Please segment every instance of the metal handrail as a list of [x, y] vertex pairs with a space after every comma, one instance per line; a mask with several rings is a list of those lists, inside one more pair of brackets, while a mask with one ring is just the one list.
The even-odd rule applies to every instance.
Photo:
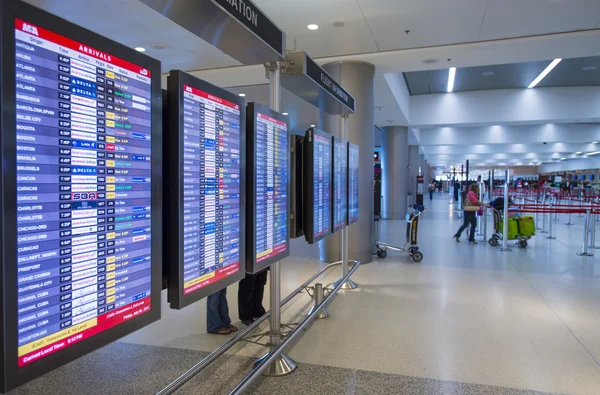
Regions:
[[327, 304], [330, 300], [343, 286], [345, 282], [349, 280], [351, 276], [357, 269], [360, 265], [359, 261], [351, 260], [348, 262], [353, 262], [354, 266], [323, 301], [320, 305], [317, 306], [310, 314], [306, 316], [293, 332], [279, 345], [270, 351], [267, 358], [263, 359], [233, 390], [229, 395], [236, 395], [240, 394], [248, 388], [253, 382], [283, 351], [303, 330]]
[[[270, 317], [270, 311], [242, 330], [235, 336], [224, 343], [191, 368], [156, 394], [159, 395], [168, 395], [172, 394], [196, 375], [231, 348], [249, 333]], [[312, 282], [326, 271], [334, 266], [341, 265], [343, 261], [339, 261], [327, 265], [320, 270], [281, 301], [281, 306], [286, 304], [299, 294]]]

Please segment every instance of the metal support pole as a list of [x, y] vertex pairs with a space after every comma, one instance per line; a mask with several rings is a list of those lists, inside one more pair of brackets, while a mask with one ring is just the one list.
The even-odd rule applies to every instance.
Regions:
[[568, 201], [569, 201], [569, 208], [568, 219], [567, 223], [564, 224], [567, 225], [569, 226], [574, 224], [571, 223], [571, 217], [572, 213], [570, 212], [572, 207], [572, 197], [570, 197]]
[[594, 254], [590, 252], [588, 252], [588, 246], [589, 236], [591, 217], [591, 212], [590, 210], [586, 210], [586, 218], [584, 228], [584, 235], [583, 252], [580, 252], [576, 254], [579, 256], [593, 256]]
[[[342, 267], [342, 276], [339, 280], [334, 283], [335, 287], [348, 273], [348, 259], [349, 237], [349, 233], [347, 227], [345, 227], [340, 231], [341, 242], [340, 251], [341, 249]], [[345, 114], [340, 116], [340, 137], [343, 139], [348, 140], [347, 138], [349, 134], [348, 129], [348, 116], [349, 115]], [[350, 290], [355, 289], [359, 286], [351, 280], [349, 278], [341, 287], [342, 290]]]
[[487, 219], [488, 215], [487, 214], [487, 204], [484, 203], [485, 205], [483, 209], [483, 241], [486, 242], [487, 242], [487, 227], [488, 229], [487, 222], [488, 222]]
[[[477, 219], [478, 223], [477, 224], [477, 236], [482, 236], [483, 234], [482, 225], [481, 227], [482, 221], [482, 217], [485, 213], [482, 209], [482, 216], [478, 216]], [[482, 180], [479, 184], [479, 200], [480, 202], [484, 202], [484, 185], [485, 185]], [[485, 241], [485, 237], [483, 240]]]
[[509, 195], [508, 182], [509, 172], [507, 168], [505, 171], [504, 201], [503, 220], [503, 243], [501, 248], [498, 248], [499, 251], [504, 252], [508, 252], [513, 251], [508, 248], [508, 213]]
[[[553, 236], [552, 214], [551, 211], [548, 217], [548, 225], [549, 235], [545, 239], [552, 240], [557, 238]], [[551, 199], [549, 203], [549, 209], [551, 210], [553, 206], [553, 199]]]
[[[560, 200], [555, 196], [553, 200], [554, 201], [554, 205], [558, 205], [560, 204]], [[558, 212], [555, 212], [554, 221], [557, 222], [559, 221], [558, 214]]]
[[[310, 315], [323, 303], [324, 297], [324, 291], [322, 283], [315, 283], [313, 290], [313, 306], [308, 314]], [[316, 319], [324, 319], [330, 317], [324, 306], [316, 315]]]
[[[580, 209], [584, 210], [583, 209], [583, 192], [580, 192], [579, 198], [580, 200]], [[583, 215], [580, 211], [579, 217], [582, 217]]]
[[[271, 351], [256, 361], [255, 366], [261, 363], [265, 358], [269, 358], [272, 351], [280, 345], [282, 340], [281, 327], [281, 263], [278, 261], [271, 265], [270, 272], [270, 325], [269, 334]], [[280, 111], [280, 62], [273, 62], [265, 65], [267, 71], [269, 76], [269, 83], [270, 105], [274, 111]], [[292, 372], [296, 369], [296, 363], [289, 357], [282, 353], [276, 357], [263, 373], [267, 376], [280, 376], [288, 374]]]
[[[547, 228], [546, 220], [547, 220], [548, 215], [545, 211], [542, 216], [542, 231], [541, 229], [540, 233], [544, 234], [548, 233]], [[544, 194], [543, 196], [542, 205], [542, 209], [545, 209], [545, 204], [547, 196], [548, 198], [547, 194]]]

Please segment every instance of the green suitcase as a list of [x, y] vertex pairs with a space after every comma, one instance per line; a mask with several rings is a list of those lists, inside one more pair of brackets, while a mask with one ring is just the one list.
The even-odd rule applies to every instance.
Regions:
[[[519, 230], [518, 223], [516, 218], [509, 218], [508, 221], [508, 234], [507, 236], [508, 240], [513, 240], [517, 239], [519, 234]], [[504, 219], [500, 219], [500, 225], [499, 232], [502, 233], [504, 229], [503, 224]]]
[[520, 235], [526, 237], [531, 237], [535, 235], [535, 227], [534, 218], [531, 216], [524, 216], [518, 218], [519, 232]]

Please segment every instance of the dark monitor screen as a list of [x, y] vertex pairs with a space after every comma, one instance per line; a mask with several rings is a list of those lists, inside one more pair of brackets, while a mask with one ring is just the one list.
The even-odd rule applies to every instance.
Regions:
[[290, 137], [290, 205], [290, 238], [298, 238], [304, 235], [304, 203], [306, 199], [304, 193], [305, 160], [304, 149], [304, 145], [305, 135], [291, 134]]
[[168, 82], [170, 134], [165, 134], [166, 171], [169, 176], [165, 180], [166, 193], [170, 195], [170, 205], [164, 209], [171, 231], [167, 234], [166, 255], [171, 257], [169, 276], [168, 298], [172, 308], [182, 308], [238, 281], [245, 276], [241, 264], [244, 260], [244, 239], [242, 231], [245, 227], [245, 101], [236, 95], [180, 71], [171, 71]]
[[305, 205], [306, 221], [305, 236], [308, 242], [312, 244], [326, 237], [331, 234], [331, 226], [332, 218], [331, 211], [332, 165], [332, 142], [331, 135], [317, 129], [312, 128], [307, 131], [305, 143], [307, 144], [305, 151], [306, 157], [306, 193], [308, 197]]
[[247, 239], [246, 272], [256, 273], [283, 258], [289, 256], [289, 231], [288, 224], [290, 159], [289, 154], [289, 118], [256, 103], [249, 103], [247, 110], [247, 148], [249, 165], [248, 169], [248, 180], [249, 184], [247, 192], [249, 209], [246, 235]]
[[358, 221], [359, 195], [358, 180], [359, 182], [359, 146], [348, 142], [348, 225]]
[[347, 206], [347, 192], [348, 150], [346, 141], [332, 136], [333, 142], [332, 151], [333, 155], [332, 166], [332, 175], [333, 179], [332, 188], [332, 227], [334, 233], [344, 228], [347, 224], [347, 217], [348, 213]]
[[160, 317], [160, 293], [162, 277], [161, 184], [161, 115], [160, 62], [21, 2], [1, 1], [3, 33], [1, 59], [2, 113], [1, 117], [3, 169], [2, 223], [3, 271], [2, 307], [4, 347], [2, 389], [12, 388], [155, 321]]

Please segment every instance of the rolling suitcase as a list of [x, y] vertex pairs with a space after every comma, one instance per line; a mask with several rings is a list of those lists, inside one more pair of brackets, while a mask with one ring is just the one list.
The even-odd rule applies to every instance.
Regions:
[[[510, 240], [514, 240], [518, 238], [519, 233], [519, 229], [518, 225], [517, 220], [516, 218], [509, 218], [508, 221], [508, 230], [507, 239]], [[500, 224], [499, 231], [503, 233], [503, 223], [504, 219], [500, 219]]]
[[531, 216], [524, 216], [518, 218], [519, 230], [519, 234], [522, 236], [527, 237], [531, 237], [535, 235], [535, 227], [534, 218]]

